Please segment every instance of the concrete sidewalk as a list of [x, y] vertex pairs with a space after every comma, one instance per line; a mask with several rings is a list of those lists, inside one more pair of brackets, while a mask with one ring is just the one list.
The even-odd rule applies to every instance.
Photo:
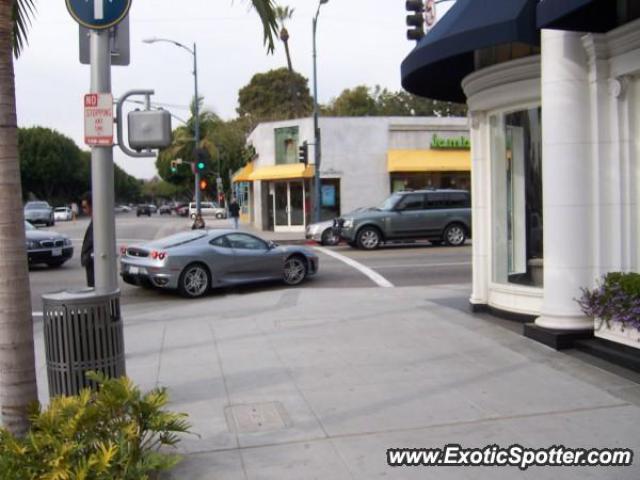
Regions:
[[[197, 480], [312, 479], [432, 478], [437, 479], [639, 479], [638, 460], [632, 467], [533, 467], [523, 472], [514, 467], [387, 467], [386, 450], [393, 447], [441, 447], [452, 443], [481, 448], [494, 443], [506, 448], [514, 443], [537, 448], [563, 444], [568, 447], [629, 447], [640, 453], [640, 387], [637, 383], [525, 338], [488, 317], [474, 316], [465, 311], [469, 291], [466, 285], [432, 287], [340, 289], [289, 289], [270, 287], [215, 293], [202, 300], [186, 301], [160, 295], [151, 312], [148, 304], [124, 308], [127, 374], [145, 390], [160, 384], [169, 387], [172, 410], [188, 413], [196, 436], [185, 436], [179, 447], [186, 459], [165, 478]], [[37, 333], [40, 392], [47, 392], [41, 332]]]

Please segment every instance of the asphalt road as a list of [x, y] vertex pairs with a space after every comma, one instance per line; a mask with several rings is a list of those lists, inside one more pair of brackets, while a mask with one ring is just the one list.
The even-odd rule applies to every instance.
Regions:
[[[379, 288], [381, 283], [396, 287], [461, 283], [471, 283], [471, 247], [437, 247], [424, 242], [404, 245], [389, 245], [374, 251], [360, 251], [344, 245], [319, 250], [320, 260], [320, 270], [318, 274], [298, 288], [345, 288], [364, 287]], [[82, 219], [75, 222], [59, 222], [51, 229], [68, 235], [74, 243], [74, 257], [60, 268], [54, 269], [43, 266], [33, 266], [30, 271], [32, 310], [42, 311], [42, 294], [85, 285], [85, 273], [79, 261], [82, 238], [89, 221]], [[183, 218], [162, 216], [138, 217], [131, 213], [116, 216], [116, 234], [118, 246], [159, 238], [182, 228], [188, 228], [188, 221]], [[153, 303], [159, 298], [187, 301], [172, 293], [148, 290], [120, 282], [122, 305]], [[284, 288], [280, 283], [242, 287], [212, 292], [212, 295], [250, 294], [255, 291]], [[347, 264], [350, 260], [358, 263]], [[335, 255], [327, 254], [326, 249]]]

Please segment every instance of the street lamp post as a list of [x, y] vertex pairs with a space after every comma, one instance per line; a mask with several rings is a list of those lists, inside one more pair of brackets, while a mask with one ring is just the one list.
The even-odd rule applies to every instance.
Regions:
[[320, 0], [318, 6], [317, 10], [312, 22], [313, 40], [313, 81], [314, 97], [313, 110], [314, 132], [314, 141], [315, 145], [314, 152], [315, 165], [314, 186], [316, 199], [314, 203], [314, 222], [320, 222], [322, 193], [321, 190], [321, 176], [320, 172], [321, 162], [321, 137], [318, 122], [317, 80], [317, 64], [316, 59], [317, 55], [316, 48], [316, 38], [317, 24], [320, 8], [324, 4], [329, 0]]
[[[193, 44], [193, 49], [173, 40], [161, 38], [149, 38], [142, 41], [149, 44], [160, 42], [165, 42], [173, 44], [185, 50], [191, 54], [193, 58], [194, 91], [195, 95], [194, 116], [195, 114], [194, 137], [194, 156], [199, 144], [200, 136], [199, 102], [198, 91], [197, 57], [197, 47], [195, 41]], [[201, 210], [200, 183], [200, 174], [196, 167], [194, 168], [195, 180], [194, 185], [196, 209], [196, 214], [200, 216]], [[194, 158], [194, 166], [196, 161]]]

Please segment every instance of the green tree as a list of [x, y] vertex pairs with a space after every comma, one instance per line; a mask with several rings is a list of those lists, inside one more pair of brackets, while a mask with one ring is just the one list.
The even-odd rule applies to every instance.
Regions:
[[379, 115], [375, 98], [371, 95], [368, 87], [362, 85], [351, 89], [346, 89], [336, 98], [331, 101], [328, 107], [324, 108], [324, 113], [333, 116], [372, 116]]
[[163, 180], [156, 176], [149, 180], [143, 182], [142, 184], [141, 195], [145, 198], [155, 202], [159, 200], [167, 200], [175, 198], [181, 190], [181, 188], [164, 180]]
[[467, 105], [440, 101], [416, 96], [405, 91], [394, 92], [379, 86], [372, 88], [362, 85], [351, 89], [346, 89], [336, 98], [331, 101], [328, 106], [322, 108], [323, 114], [337, 116], [435, 116], [439, 117], [454, 116], [467, 116]]
[[[222, 178], [225, 190], [229, 191], [228, 170], [235, 171], [243, 165], [246, 133], [244, 121], [238, 119], [226, 122], [210, 111], [199, 107], [200, 117], [200, 131], [201, 139], [199, 147], [206, 149], [210, 157], [210, 166], [203, 176], [214, 186], [218, 175]], [[181, 188], [180, 193], [193, 192], [193, 184], [194, 178], [188, 164], [178, 165], [176, 173], [171, 171], [171, 161], [180, 158], [185, 161], [193, 161], [193, 149], [195, 130], [194, 105], [192, 105], [190, 118], [187, 124], [179, 127], [173, 131], [173, 141], [171, 145], [161, 151], [156, 162], [156, 166], [159, 174], [162, 179]]]
[[23, 194], [26, 198], [28, 193], [42, 200], [46, 200], [53, 204], [63, 204], [68, 202], [73, 198], [78, 198], [88, 187], [88, 179], [84, 176], [83, 159], [82, 153], [73, 140], [51, 129], [40, 127], [18, 129], [18, 143]]
[[28, 405], [37, 401], [37, 391], [29, 280], [26, 256], [21, 184], [18, 150], [14, 72], [12, 54], [19, 55], [26, 41], [26, 31], [33, 8], [33, 0], [0, 0], [0, 177], [2, 181], [0, 219], [0, 302], [0, 416], [2, 424], [14, 434], [23, 435], [28, 429]]
[[[18, 141], [22, 188], [25, 199], [30, 195], [56, 205], [66, 204], [79, 199], [83, 193], [91, 189], [91, 154], [87, 151], [83, 151], [69, 138], [51, 129], [40, 127], [33, 127], [25, 129], [18, 129]], [[120, 201], [133, 201], [140, 196], [140, 184], [138, 180], [114, 164], [114, 179], [115, 197]]]
[[309, 91], [308, 80], [297, 72], [291, 72], [285, 68], [281, 68], [264, 73], [259, 73], [253, 76], [249, 84], [243, 87], [239, 92], [238, 102], [239, 106], [237, 111], [241, 118], [247, 119], [252, 128], [260, 122], [282, 120], [304, 117], [311, 114], [313, 107], [313, 102]]
[[128, 174], [117, 165], [114, 164], [114, 182], [115, 200], [119, 203], [124, 203], [137, 201], [140, 197], [142, 192], [142, 181]]
[[294, 11], [294, 9], [287, 6], [276, 6], [276, 15], [278, 22], [280, 26], [279, 39], [283, 42], [285, 50], [288, 68], [289, 72], [293, 72], [292, 64], [288, 42], [289, 38], [289, 33], [285, 26], [286, 22], [292, 18]]

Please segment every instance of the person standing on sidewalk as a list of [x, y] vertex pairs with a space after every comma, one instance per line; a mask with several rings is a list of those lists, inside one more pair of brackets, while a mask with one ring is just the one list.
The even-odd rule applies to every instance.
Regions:
[[230, 202], [228, 207], [229, 211], [229, 214], [231, 218], [233, 223], [234, 229], [238, 229], [238, 225], [239, 219], [240, 209], [239, 205], [235, 196], [233, 196], [231, 202]]
[[90, 192], [87, 192], [83, 197], [81, 203], [81, 207], [84, 214], [90, 217], [90, 222], [85, 233], [81, 250], [81, 265], [86, 269], [86, 279], [88, 287], [94, 287], [94, 260], [93, 256], [94, 252], [93, 235], [92, 206], [92, 197]]

